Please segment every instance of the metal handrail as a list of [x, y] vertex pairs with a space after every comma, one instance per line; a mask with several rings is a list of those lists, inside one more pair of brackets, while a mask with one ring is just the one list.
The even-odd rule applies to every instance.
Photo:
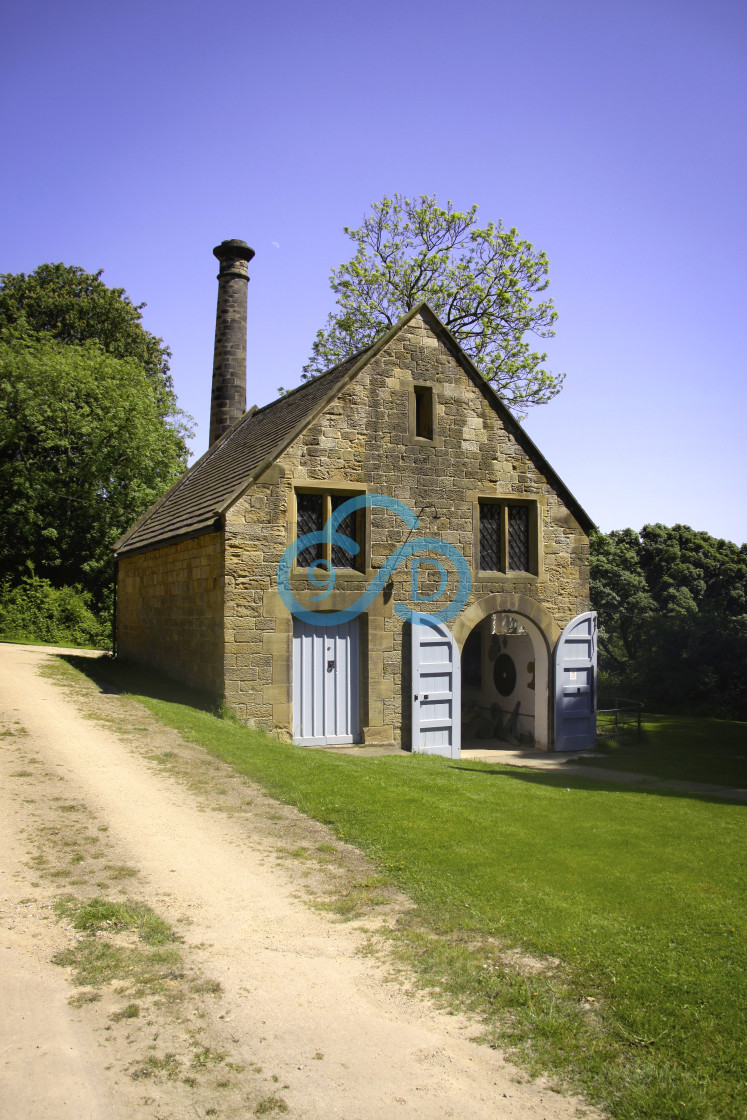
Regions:
[[611, 707], [597, 708], [597, 717], [613, 717], [611, 727], [608, 719], [603, 721], [604, 726], [597, 728], [597, 735], [616, 735], [622, 730], [627, 730], [634, 722], [636, 726], [636, 734], [640, 735], [642, 730], [641, 719], [644, 706], [643, 702], [615, 697]]

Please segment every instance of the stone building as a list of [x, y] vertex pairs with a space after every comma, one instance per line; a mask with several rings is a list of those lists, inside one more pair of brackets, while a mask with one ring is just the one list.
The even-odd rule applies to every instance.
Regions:
[[595, 617], [589, 610], [588, 516], [428, 306], [418, 305], [375, 344], [270, 404], [245, 412], [246, 295], [251, 249], [235, 240], [213, 250], [220, 261], [210, 449], [117, 543], [117, 653], [225, 700], [243, 721], [300, 743], [398, 743], [424, 752], [458, 754], [460, 735], [478, 742], [564, 749], [589, 745], [594, 723]]

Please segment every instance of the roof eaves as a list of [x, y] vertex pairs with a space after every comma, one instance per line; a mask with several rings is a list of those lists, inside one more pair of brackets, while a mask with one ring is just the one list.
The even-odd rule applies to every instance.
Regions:
[[253, 405], [217, 440], [210, 446], [196, 462], [192, 464], [176, 482], [152, 505], [139, 518], [115, 543], [113, 547], [115, 554], [122, 550], [129, 539], [181, 488], [197, 469], [210, 459], [229, 436], [258, 410], [256, 405]]
[[128, 540], [150, 519], [173, 494], [180, 489], [188, 476], [197, 464], [194, 464], [192, 468], [188, 468], [182, 476], [153, 504], [141, 515], [138, 519], [113, 545], [114, 554], [122, 550]]
[[115, 560], [124, 554], [128, 556], [157, 550], [181, 542], [206, 535], [212, 532], [219, 532], [222, 527], [221, 519], [212, 515], [209, 519], [191, 526], [182, 532], [173, 532], [167, 536], [159, 537], [150, 541], [145, 541], [129, 548], [125, 547], [115, 552]]

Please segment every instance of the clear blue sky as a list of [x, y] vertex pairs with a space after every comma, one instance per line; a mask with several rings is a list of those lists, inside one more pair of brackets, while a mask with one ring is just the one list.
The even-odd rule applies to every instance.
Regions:
[[206, 445], [216, 290], [213, 245], [227, 237], [245, 238], [257, 251], [250, 268], [248, 399], [261, 405], [298, 382], [316, 330], [332, 307], [328, 272], [352, 253], [341, 227], [359, 224], [370, 203], [388, 193], [431, 194], [465, 208], [477, 201], [483, 221], [500, 218], [549, 255], [558, 322], [549, 368], [567, 371], [566, 389], [554, 402], [531, 413], [525, 427], [591, 516], [604, 530], [680, 521], [741, 543], [747, 538], [745, 406], [747, 7], [742, 0], [568, 0], [359, 3], [151, 0], [120, 4], [28, 0], [5, 8], [0, 25], [2, 272], [29, 272], [45, 260], [105, 269], [104, 281], [147, 303], [143, 322], [173, 349], [172, 372], [181, 405], [197, 419], [196, 454]]

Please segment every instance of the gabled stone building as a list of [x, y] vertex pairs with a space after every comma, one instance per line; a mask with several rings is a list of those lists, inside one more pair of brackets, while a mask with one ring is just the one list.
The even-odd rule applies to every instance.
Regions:
[[[253, 252], [242, 242], [225, 242], [214, 251], [221, 261], [210, 449], [117, 544], [117, 656], [152, 666], [185, 683], [224, 699], [243, 721], [302, 743], [398, 743], [416, 750], [458, 754], [459, 724], [467, 738], [559, 749], [587, 745], [593, 728], [595, 617], [589, 611], [588, 535], [592, 521], [427, 305], [416, 307], [374, 345], [265, 407], [245, 412], [246, 267]], [[350, 551], [322, 528], [343, 502], [360, 499], [337, 528], [359, 547]], [[457, 594], [456, 554], [462, 570], [462, 608], [446, 621], [438, 611]], [[408, 609], [432, 612], [431, 621], [408, 622]], [[286, 549], [305, 534], [305, 544], [281, 564]], [[382, 590], [367, 604], [362, 598], [378, 578]], [[441, 550], [416, 545], [424, 537], [444, 543]], [[390, 557], [402, 545], [407, 556], [392, 569]], [[388, 509], [377, 495], [397, 501]]]

